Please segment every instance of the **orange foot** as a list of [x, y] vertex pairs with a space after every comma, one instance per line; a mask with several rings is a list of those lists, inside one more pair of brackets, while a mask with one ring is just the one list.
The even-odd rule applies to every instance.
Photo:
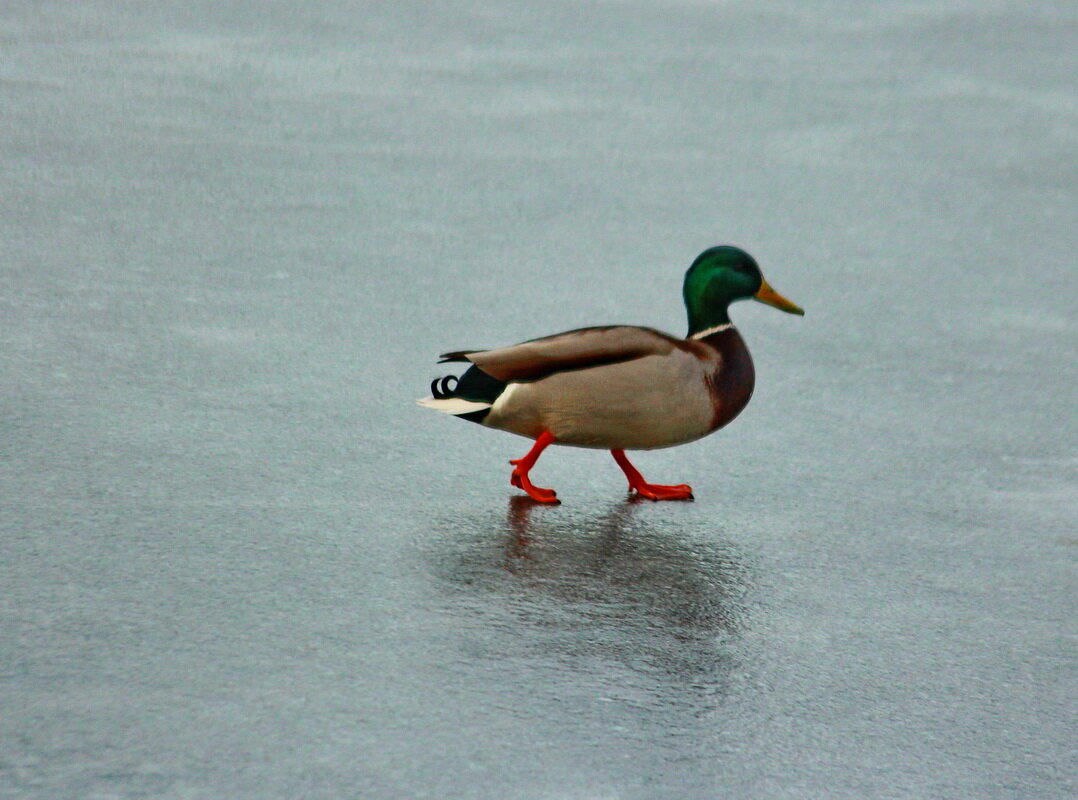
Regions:
[[[557, 504], [560, 503], [554, 490], [538, 487], [532, 484], [526, 471], [522, 471], [520, 467], [519, 466], [511, 473], [510, 481], [512, 485], [523, 490], [534, 500], [541, 503]], [[522, 459], [509, 461], [509, 463], [514, 465], [519, 465]]]
[[529, 473], [543, 450], [550, 444], [554, 442], [554, 436], [545, 430], [536, 440], [535, 444], [526, 456], [520, 459], [512, 460], [508, 462], [515, 467], [510, 478], [511, 484], [523, 490], [536, 502], [550, 504], [557, 504], [561, 501], [557, 500], [556, 491], [535, 486], [530, 482]]
[[651, 484], [645, 481], [643, 477], [629, 461], [621, 449], [615, 449], [610, 452], [625, 474], [628, 480], [630, 489], [643, 497], [654, 501], [665, 500], [693, 500], [694, 498], [691, 487], [685, 484], [677, 485], [665, 485]]
[[630, 488], [635, 491], [641, 496], [654, 501], [665, 500], [693, 500], [694, 496], [692, 492], [691, 486], [683, 484], [679, 485], [660, 485], [643, 482], [638, 484], [630, 484]]

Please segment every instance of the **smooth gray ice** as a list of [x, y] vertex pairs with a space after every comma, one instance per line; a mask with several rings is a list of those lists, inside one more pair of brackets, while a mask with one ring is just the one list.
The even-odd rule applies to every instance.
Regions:
[[[1060, 798], [1076, 796], [1078, 465], [1076, 273], [1076, 9], [1065, 0], [626, 2], [30, 2], [0, 5], [0, 798], [643, 800], [734, 798]], [[443, 350], [501, 345], [583, 325], [628, 322], [684, 333], [681, 274], [700, 249], [726, 241], [748, 248], [778, 290], [808, 310], [803, 320], [748, 302], [732, 311], [757, 361], [757, 394], [740, 419], [708, 440], [635, 458], [649, 480], [694, 485], [696, 503], [629, 503], [621, 473], [605, 452], [551, 448], [533, 475], [566, 501], [560, 508], [531, 507], [508, 484], [508, 458], [523, 456], [527, 441], [418, 409]]]

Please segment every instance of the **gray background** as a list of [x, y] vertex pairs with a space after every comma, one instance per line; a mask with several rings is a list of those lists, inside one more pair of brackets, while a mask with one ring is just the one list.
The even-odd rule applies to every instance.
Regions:
[[[1072, 2], [739, 2], [151, 3], [34, 1], [0, 5], [0, 375], [0, 798], [451, 798], [611, 800], [674, 798], [1055, 798], [1074, 796], [1076, 556], [1075, 14]], [[757, 360], [758, 392], [743, 416], [714, 438], [635, 459], [650, 480], [694, 485], [696, 503], [627, 503], [621, 474], [606, 453], [552, 448], [533, 474], [566, 501], [552, 510], [514, 500], [506, 465], [528, 442], [417, 409], [444, 349], [495, 346], [587, 324], [634, 322], [683, 333], [680, 276], [699, 250], [726, 241], [748, 248], [777, 289], [808, 309], [803, 320], [748, 302], [733, 313]]]

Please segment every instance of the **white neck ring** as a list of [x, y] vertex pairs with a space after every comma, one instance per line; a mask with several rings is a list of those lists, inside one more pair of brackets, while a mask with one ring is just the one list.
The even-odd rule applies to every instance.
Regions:
[[689, 338], [693, 340], [697, 340], [705, 338], [713, 334], [733, 327], [733, 323], [727, 323], [721, 324], [698, 332], [694, 334]]

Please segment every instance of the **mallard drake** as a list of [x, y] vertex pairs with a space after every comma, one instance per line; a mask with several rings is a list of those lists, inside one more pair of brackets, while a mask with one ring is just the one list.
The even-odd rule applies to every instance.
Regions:
[[624, 451], [664, 448], [700, 439], [732, 421], [748, 403], [754, 388], [754, 368], [748, 349], [728, 315], [730, 303], [750, 297], [789, 313], [803, 315], [803, 310], [771, 289], [752, 256], [735, 246], [717, 246], [700, 253], [687, 271], [682, 289], [690, 328], [684, 339], [646, 327], [612, 326], [582, 328], [493, 350], [464, 350], [443, 354], [439, 363], [468, 361], [472, 365], [459, 377], [450, 375], [432, 382], [432, 396], [418, 401], [421, 405], [489, 427], [507, 431], [535, 440], [525, 457], [513, 461], [510, 482], [540, 503], [558, 503], [556, 492], [533, 485], [528, 474], [545, 448], [552, 444], [608, 449], [628, 479], [630, 490], [650, 500], [693, 499], [691, 486], [649, 484], [627, 459]]

